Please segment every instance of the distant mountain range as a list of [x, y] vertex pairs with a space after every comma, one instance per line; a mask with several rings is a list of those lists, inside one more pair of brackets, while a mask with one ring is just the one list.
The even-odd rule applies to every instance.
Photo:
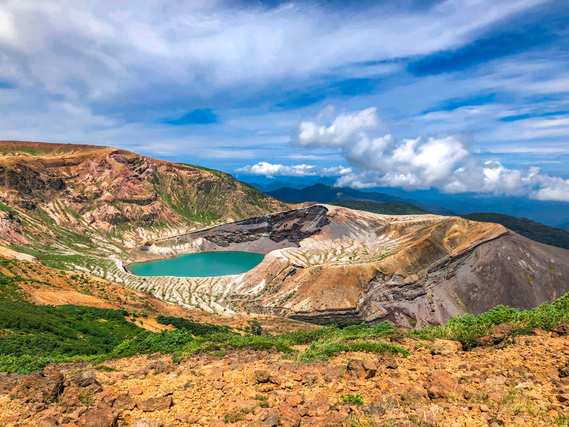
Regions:
[[457, 214], [439, 205], [422, 203], [416, 200], [410, 199], [406, 199], [382, 193], [372, 192], [365, 192], [349, 188], [342, 188], [329, 186], [322, 184], [317, 184], [299, 189], [287, 187], [280, 188], [276, 190], [265, 192], [270, 196], [284, 201], [300, 203], [307, 202], [329, 203], [350, 200], [362, 200], [375, 202], [383, 204], [390, 203], [396, 203], [415, 206], [440, 215], [455, 215]]
[[[527, 218], [551, 226], [564, 228], [569, 231], [569, 206], [569, 202], [535, 200], [524, 197], [519, 197], [484, 195], [473, 193], [450, 194], [442, 193], [436, 189], [407, 191], [401, 189], [388, 187], [375, 188], [360, 190], [360, 193], [368, 194], [377, 193], [398, 198], [390, 201], [409, 204], [408, 200], [412, 200], [420, 203], [425, 206], [438, 206], [448, 211], [461, 215], [479, 212], [494, 212], [522, 218]], [[251, 185], [265, 193], [275, 191], [281, 188], [287, 188], [300, 189], [318, 184], [323, 184], [331, 187], [335, 182], [329, 178], [287, 178], [276, 181], [272, 179], [259, 179], [255, 177], [255, 182], [246, 179]], [[369, 196], [357, 196], [358, 199], [370, 200]], [[386, 203], [383, 199], [380, 203]]]
[[535, 221], [524, 218], [519, 218], [507, 215], [495, 213], [475, 213], [462, 216], [465, 218], [471, 220], [480, 222], [497, 223], [523, 236], [535, 241], [549, 245], [567, 249], [569, 249], [569, 232], [563, 228], [547, 226]]
[[331, 202], [332, 205], [379, 214], [386, 215], [418, 215], [430, 214], [432, 213], [422, 208], [410, 205], [397, 203], [392, 203], [382, 204], [368, 201], [350, 200]]
[[285, 187], [296, 189], [300, 189], [305, 187], [305, 185], [290, 183], [292, 182], [277, 181], [269, 184], [254, 183], [250, 183], [250, 185], [259, 190], [266, 193], [271, 191], [275, 191], [282, 188], [287, 188]]

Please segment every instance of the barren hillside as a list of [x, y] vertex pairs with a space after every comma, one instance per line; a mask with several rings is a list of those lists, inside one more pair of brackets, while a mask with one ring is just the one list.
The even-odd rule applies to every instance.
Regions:
[[142, 240], [201, 228], [208, 225], [243, 219], [274, 211], [287, 210], [287, 206], [222, 172], [149, 158], [124, 150], [106, 147], [7, 141], [0, 141], [0, 201], [2, 234], [0, 243], [34, 244], [47, 244], [53, 239], [60, 240], [62, 244], [82, 244], [88, 247], [97, 245], [97, 240], [105, 240], [132, 247]]

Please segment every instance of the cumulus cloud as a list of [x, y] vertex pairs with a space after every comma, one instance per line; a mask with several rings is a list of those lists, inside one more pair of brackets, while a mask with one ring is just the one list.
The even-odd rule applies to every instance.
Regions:
[[[330, 146], [342, 147], [351, 142], [357, 138], [365, 137], [365, 131], [369, 129], [376, 129], [381, 121], [377, 115], [376, 108], [372, 107], [355, 113], [344, 113], [339, 115], [330, 126], [320, 125], [314, 122], [308, 121], [302, 121], [299, 125], [292, 142], [301, 147]], [[334, 111], [327, 107], [318, 114], [318, 118], [325, 118]]]
[[302, 165], [286, 166], [279, 164], [273, 164], [265, 162], [260, 162], [252, 166], [248, 166], [236, 170], [235, 172], [240, 173], [265, 176], [272, 178], [275, 176], [293, 176], [297, 177], [316, 176], [331, 176], [335, 177], [352, 173], [352, 169], [339, 166], [327, 168], [304, 164]]
[[527, 170], [508, 169], [496, 161], [479, 162], [472, 157], [468, 147], [468, 141], [465, 135], [456, 135], [397, 140], [390, 134], [379, 137], [372, 137], [372, 132], [382, 125], [375, 108], [370, 108], [360, 111], [340, 114], [328, 125], [321, 123], [326, 114], [319, 114], [314, 121], [301, 121], [291, 143], [303, 147], [326, 147], [338, 150], [351, 167], [342, 169], [341, 173], [335, 168], [321, 168], [305, 165], [285, 167], [261, 163], [249, 169], [250, 174], [255, 167], [256, 173], [271, 176], [277, 174], [301, 176], [298, 171], [310, 170], [314, 175], [340, 176], [335, 185], [357, 188], [371, 188], [381, 186], [399, 187], [407, 190], [437, 188], [448, 193], [475, 192], [501, 195], [528, 196], [535, 199], [569, 201], [569, 180], [542, 174], [539, 168], [532, 167]]
[[569, 180], [565, 180], [559, 177], [552, 177], [542, 173], [538, 167], [531, 167], [527, 170], [510, 169], [495, 161], [488, 161], [481, 165], [473, 162], [457, 169], [449, 178], [449, 182], [442, 189], [448, 193], [469, 192], [476, 192], [489, 193], [498, 195], [528, 196], [534, 199], [543, 200], [569, 201]]

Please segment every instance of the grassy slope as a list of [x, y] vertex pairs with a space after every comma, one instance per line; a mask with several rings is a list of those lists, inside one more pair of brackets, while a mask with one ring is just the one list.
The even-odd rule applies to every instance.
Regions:
[[464, 218], [475, 221], [484, 222], [498, 223], [519, 234], [532, 240], [549, 245], [567, 249], [569, 249], [569, 232], [561, 228], [548, 226], [542, 224], [525, 218], [519, 218], [507, 215], [494, 213], [472, 213], [474, 214], [463, 215]]
[[348, 201], [340, 201], [329, 203], [331, 204], [357, 210], [365, 211], [378, 214], [389, 215], [414, 215], [431, 214], [431, 212], [419, 207], [404, 204], [394, 203], [381, 204], [368, 201], [346, 200]]

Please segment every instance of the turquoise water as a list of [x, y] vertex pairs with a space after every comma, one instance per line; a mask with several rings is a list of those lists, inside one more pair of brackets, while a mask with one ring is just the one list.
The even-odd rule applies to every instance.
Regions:
[[208, 252], [183, 255], [175, 258], [139, 263], [134, 263], [129, 266], [130, 271], [135, 274], [141, 276], [165, 276], [188, 277], [203, 277], [218, 276], [240, 274], [250, 270], [259, 264], [263, 260], [264, 255], [242, 252]]

